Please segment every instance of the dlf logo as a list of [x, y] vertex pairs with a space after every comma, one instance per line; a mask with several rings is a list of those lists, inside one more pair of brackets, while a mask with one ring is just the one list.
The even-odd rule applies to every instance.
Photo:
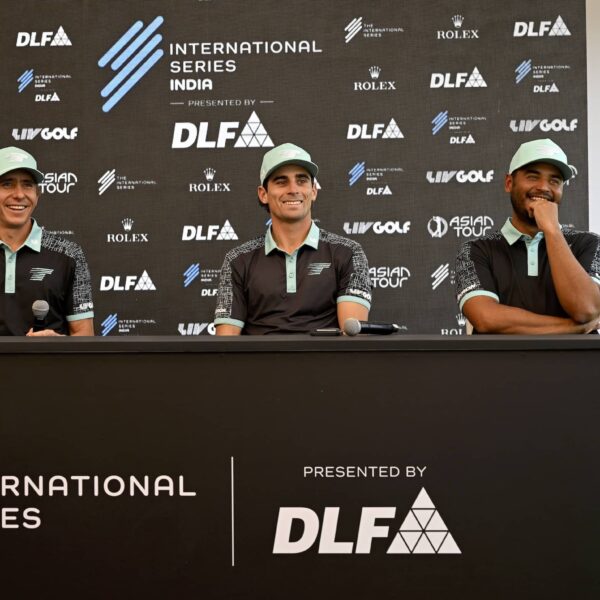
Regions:
[[194, 146], [198, 148], [223, 148], [231, 144], [227, 141], [235, 139], [234, 148], [270, 147], [274, 144], [254, 110], [238, 137], [237, 132], [240, 125], [239, 121], [231, 122], [220, 122], [217, 139], [209, 139], [209, 122], [200, 122], [197, 126], [193, 123], [185, 122], [178, 122], [174, 124], [172, 143], [173, 149], [188, 148]]
[[156, 288], [146, 270], [139, 276], [128, 275], [123, 277], [123, 282], [121, 282], [121, 276], [101, 276], [100, 291], [156, 291]]
[[432, 73], [431, 77], [430, 88], [459, 88], [464, 86], [466, 88], [483, 88], [487, 87], [487, 84], [477, 67], [475, 67], [470, 75], [464, 72], [460, 72], [453, 76], [451, 73]]
[[182, 241], [189, 241], [193, 240], [200, 241], [210, 241], [214, 239], [219, 240], [236, 240], [239, 238], [228, 220], [226, 220], [222, 227], [215, 225], [208, 225], [205, 230], [203, 225], [194, 226], [192, 225], [185, 225], [183, 228], [182, 237]]
[[348, 126], [347, 139], [400, 139], [405, 137], [400, 130], [394, 118], [392, 118], [388, 124], [382, 123], [376, 123], [371, 127], [367, 124], [349, 124]]
[[570, 36], [571, 34], [560, 14], [553, 25], [551, 21], [542, 21], [537, 24], [533, 21], [527, 22], [515, 22], [513, 37], [542, 37], [547, 35], [550, 36]]
[[73, 45], [61, 25], [56, 33], [48, 31], [42, 32], [38, 40], [38, 32], [20, 32], [17, 34], [16, 47], [41, 47], [49, 45], [52, 46], [69, 46]]
[[[321, 523], [319, 515], [311, 509], [303, 507], [280, 507], [273, 548], [273, 554], [299, 554], [307, 551], [318, 541], [318, 554], [371, 554], [373, 540], [380, 537], [387, 540], [387, 554], [462, 554], [459, 548], [425, 489], [422, 488], [411, 508], [398, 529], [390, 535], [390, 526], [386, 524], [378, 524], [378, 521], [389, 520], [396, 518], [396, 507], [363, 507], [357, 531], [356, 541], [337, 541], [336, 536], [340, 511], [340, 507], [325, 507]], [[292, 540], [292, 531], [294, 522], [302, 523], [303, 531], [298, 539]]]

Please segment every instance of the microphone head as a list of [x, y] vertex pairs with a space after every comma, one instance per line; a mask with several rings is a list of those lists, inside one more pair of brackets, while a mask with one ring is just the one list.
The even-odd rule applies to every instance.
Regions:
[[43, 320], [47, 315], [49, 311], [49, 305], [47, 301], [43, 300], [37, 300], [33, 302], [32, 307], [33, 314], [36, 319]]
[[344, 323], [343, 329], [346, 335], [351, 336], [355, 336], [361, 332], [361, 326], [360, 321], [354, 318], [348, 318]]

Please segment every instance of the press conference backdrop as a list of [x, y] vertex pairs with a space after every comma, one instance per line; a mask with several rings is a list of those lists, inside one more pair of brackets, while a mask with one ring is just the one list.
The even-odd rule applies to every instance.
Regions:
[[4, 0], [0, 9], [6, 31], [1, 40], [3, 129], [1, 145], [16, 145], [34, 153], [47, 176], [36, 218], [48, 229], [78, 241], [85, 249], [92, 273], [97, 321], [101, 335], [210, 335], [219, 270], [226, 251], [265, 230], [269, 215], [257, 205], [256, 192], [261, 155], [275, 144], [292, 141], [308, 149], [320, 167], [319, 196], [313, 213], [321, 227], [359, 241], [368, 255], [374, 287], [373, 319], [397, 321], [408, 333], [464, 334], [464, 325], [454, 301], [454, 258], [460, 242], [501, 226], [511, 209], [503, 190], [503, 177], [516, 146], [530, 139], [549, 136], [563, 146], [580, 173], [565, 191], [561, 222], [588, 228], [585, 1], [536, 3], [479, 1], [323, 2], [300, 0], [292, 4], [270, 1], [197, 0], [96, 3], [71, 0], [44, 2]]

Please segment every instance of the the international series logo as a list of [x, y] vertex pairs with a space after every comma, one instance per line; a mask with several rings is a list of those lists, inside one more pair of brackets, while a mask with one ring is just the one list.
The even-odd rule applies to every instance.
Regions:
[[192, 263], [186, 270], [183, 274], [184, 279], [183, 283], [184, 287], [188, 287], [200, 274], [200, 267], [199, 263]]
[[106, 336], [118, 325], [118, 320], [117, 313], [113, 313], [108, 315], [105, 320], [101, 324], [101, 336]]
[[136, 21], [98, 61], [98, 66], [103, 69], [110, 64], [111, 69], [117, 73], [101, 91], [101, 96], [107, 100], [102, 107], [103, 112], [109, 113], [123, 98], [155, 65], [162, 58], [164, 51], [157, 47], [162, 40], [162, 36], [155, 32], [163, 24], [164, 20], [162, 16], [157, 16], [145, 29], [142, 20]]
[[29, 69], [22, 73], [20, 77], [17, 79], [18, 85], [18, 92], [20, 93], [33, 81], [34, 77], [34, 69]]

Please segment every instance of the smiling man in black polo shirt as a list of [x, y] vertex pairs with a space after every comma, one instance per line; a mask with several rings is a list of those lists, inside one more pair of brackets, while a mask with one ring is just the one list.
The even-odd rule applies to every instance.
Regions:
[[366, 258], [360, 245], [352, 240], [319, 229], [311, 219], [312, 206], [317, 196], [315, 178], [319, 169], [306, 151], [288, 142], [265, 153], [260, 172], [259, 201], [271, 214], [271, 225], [265, 234], [227, 252], [221, 272], [215, 318], [217, 335], [288, 333], [305, 333], [318, 328], [342, 327], [348, 317], [367, 321], [371, 298], [371, 289]]
[[[81, 248], [75, 243], [44, 231], [31, 216], [37, 205], [39, 198], [38, 184], [45, 179], [32, 155], [18, 148], [9, 147], [0, 149], [0, 246], [3, 250], [3, 258], [0, 262], [0, 279], [3, 283], [3, 289], [0, 295], [0, 335], [29, 335], [33, 336], [70, 335], [93, 336], [93, 310], [89, 270]], [[50, 307], [44, 323], [45, 329], [33, 333], [32, 328], [33, 321], [32, 304], [37, 300], [45, 300]]]
[[600, 326], [600, 236], [593, 233], [577, 231], [558, 224], [558, 210], [562, 199], [564, 183], [576, 173], [563, 150], [548, 138], [523, 143], [513, 157], [505, 181], [505, 191], [510, 194], [513, 212], [502, 229], [477, 240], [464, 242], [459, 252], [456, 266], [459, 307], [478, 333], [549, 334], [571, 334], [595, 332]]

